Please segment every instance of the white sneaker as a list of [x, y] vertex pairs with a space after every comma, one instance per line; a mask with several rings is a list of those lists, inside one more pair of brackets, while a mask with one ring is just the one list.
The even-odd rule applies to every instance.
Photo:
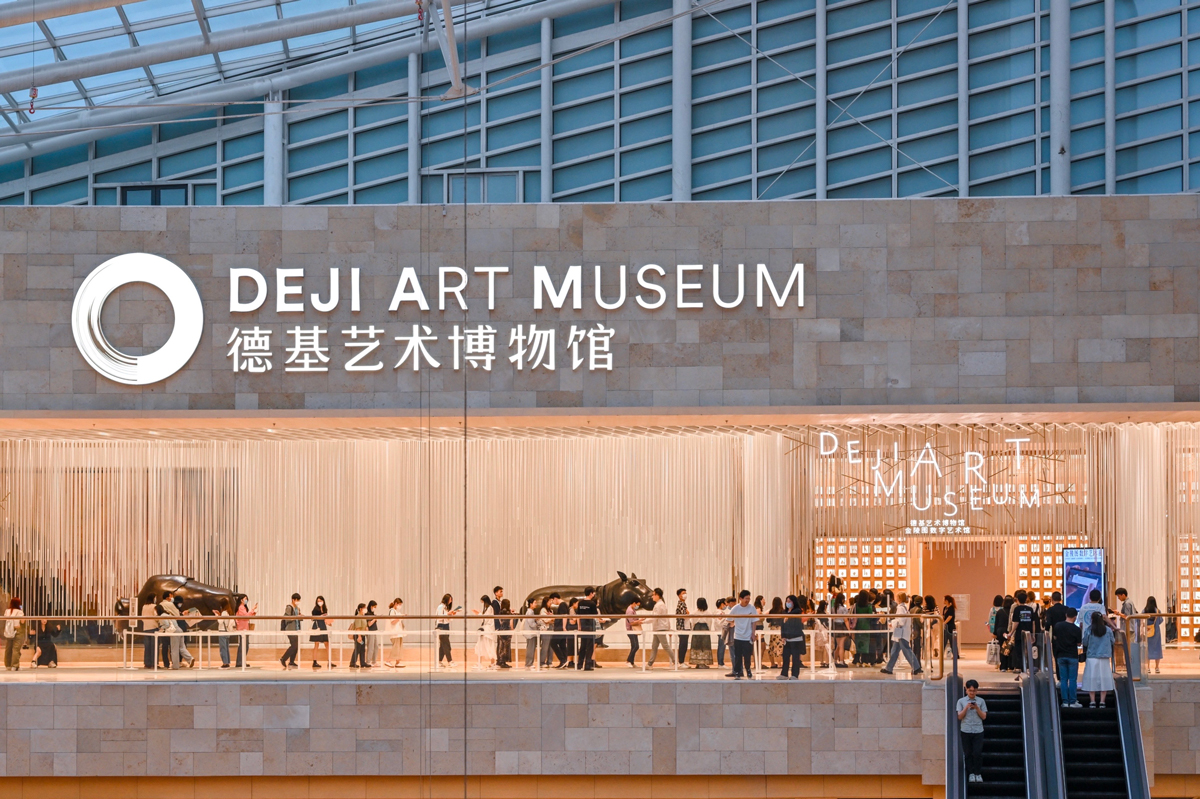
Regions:
[[977, 774], [976, 777], [976, 782], [978, 783], [982, 783], [985, 781], [984, 780], [981, 774]]
[[1068, 708], [1072, 706], [1070, 704], [1066, 702], [1061, 702], [1061, 707]]
[[976, 775], [972, 774], [971, 773], [968, 777], [968, 783], [972, 783], [976, 782]]
[[1070, 704], [1071, 709], [1072, 708], [1082, 708], [1082, 704], [1078, 702], [1075, 702]]

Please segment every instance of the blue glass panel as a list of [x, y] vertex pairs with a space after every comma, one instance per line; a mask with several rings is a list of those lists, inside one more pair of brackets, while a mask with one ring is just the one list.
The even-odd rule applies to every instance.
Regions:
[[536, 88], [488, 99], [488, 117], [489, 121], [501, 120], [511, 116], [538, 111], [540, 107], [540, 90]]
[[827, 12], [827, 34], [831, 35], [891, 19], [891, 0], [868, 0], [868, 1], [838, 8]]
[[827, 89], [830, 94], [834, 94], [862, 88], [874, 81], [887, 80], [891, 78], [891, 62], [889, 57], [830, 71], [827, 78]]
[[694, 135], [692, 139], [692, 152], [693, 158], [699, 158], [750, 145], [752, 140], [751, 129], [751, 122], [747, 122]]
[[142, 163], [118, 169], [95, 174], [95, 183], [149, 182], [153, 180], [151, 161], [147, 161]]
[[621, 156], [621, 176], [631, 175], [670, 165], [671, 161], [671, 145], [668, 141], [660, 144], [636, 150], [624, 152]]
[[811, 78], [808, 86], [794, 80], [768, 87], [760, 87], [758, 93], [758, 112], [763, 113], [785, 106], [813, 100], [816, 96]]
[[1188, 66], [1195, 66], [1196, 64], [1200, 64], [1200, 39], [1192, 39], [1188, 44]]
[[1102, 63], [1087, 67], [1072, 69], [1070, 76], [1071, 91], [1074, 95], [1102, 88], [1104, 84], [1104, 72]]
[[[768, 58], [759, 58], [758, 63], [758, 80], [759, 84], [782, 78], [787, 78], [794, 81], [795, 77], [815, 70], [815, 47], [809, 46], [790, 51], [775, 54]], [[807, 94], [812, 95], [812, 89], [797, 83], [800, 87], [806, 89]], [[814, 83], [811, 78], [808, 83]]]
[[1017, 170], [1022, 168], [1034, 166], [1035, 162], [1035, 145], [1030, 142], [970, 157], [970, 179], [974, 180]]
[[1029, 50], [979, 64], [969, 66], [969, 88], [974, 89], [1023, 77], [1034, 74], [1035, 68], [1035, 52]]
[[948, 131], [947, 132], [919, 139], [907, 141], [899, 145], [899, 152], [897, 156], [897, 164], [902, 167], [923, 163], [955, 155], [957, 154], [957, 131]]
[[628, 36], [621, 41], [621, 54], [623, 58], [627, 58], [670, 47], [672, 42], [672, 32], [670, 27], [664, 27], [646, 32]]
[[557, 164], [585, 157], [613, 149], [613, 131], [611, 127], [557, 140], [553, 144], [553, 161]]
[[1116, 142], [1118, 146], [1127, 144], [1131, 142], [1181, 130], [1182, 124], [1182, 110], [1180, 106], [1175, 106], [1120, 119], [1116, 123]]
[[490, 174], [485, 176], [486, 184], [486, 195], [488, 203], [514, 203], [518, 201], [518, 174]]
[[711, 95], [744, 87], [750, 85], [751, 79], [751, 67], [750, 63], [746, 63], [699, 75], [695, 75], [692, 80], [692, 98], [701, 98]]
[[348, 205], [348, 197], [346, 193], [334, 196], [326, 197], [307, 204], [314, 205]]
[[1117, 181], [1116, 190], [1118, 194], [1150, 194], [1177, 193], [1182, 191], [1182, 168], [1175, 168], [1160, 172], [1129, 179]]
[[557, 38], [590, 31], [607, 26], [612, 25], [614, 21], [614, 8], [610, 5], [605, 5], [600, 7], [561, 17], [553, 20], [553, 36]]
[[630, 122], [622, 123], [621, 128], [621, 144], [625, 146], [660, 137], [671, 135], [671, 113], [666, 113]]
[[357, 71], [354, 84], [357, 91], [391, 82], [407, 79], [408, 65], [407, 57], [398, 60]]
[[150, 145], [152, 140], [152, 131], [150, 127], [137, 129], [95, 141], [95, 152], [97, 159], [110, 155]]
[[348, 88], [346, 75], [336, 77], [294, 88], [289, 91], [289, 100], [308, 100], [323, 99], [346, 93]]
[[261, 186], [255, 188], [231, 194], [225, 195], [223, 199], [223, 204], [227, 206], [250, 205], [264, 205], [264, 191]]
[[623, 93], [621, 97], [621, 116], [631, 116], [649, 111], [671, 106], [671, 87], [668, 83], [633, 92]]
[[[426, 144], [421, 148], [422, 163], [423, 167], [433, 166], [457, 162], [461, 162], [464, 156], [464, 143], [462, 135]], [[479, 155], [480, 149], [480, 140], [478, 132], [473, 132], [467, 136], [466, 149], [466, 158]]]
[[0, 183], [3, 183], [24, 178], [25, 174], [25, 162], [22, 160], [0, 165]]
[[348, 144], [345, 136], [308, 146], [289, 150], [288, 161], [289, 171], [293, 172], [322, 166], [346, 158], [348, 154]]
[[159, 158], [159, 177], [165, 177], [183, 173], [216, 164], [216, 144], [207, 146]]
[[1167, 16], [1117, 28], [1115, 40], [1117, 52], [1153, 45], [1180, 36], [1180, 30], [1181, 20], [1178, 14]]
[[614, 202], [614, 187], [610, 185], [600, 187], [559, 198], [556, 202], [584, 203], [591, 202]]
[[355, 191], [355, 204], [397, 204], [406, 203], [408, 199], [408, 185], [407, 178]]
[[215, 184], [205, 184], [203, 185], [195, 185], [193, 188], [193, 204], [199, 206], [213, 206], [217, 204], [217, 194]]
[[816, 9], [814, 0], [761, 0], [758, 4], [758, 20], [760, 24], [784, 17]]
[[760, 117], [758, 121], [758, 141], [764, 142], [792, 135], [801, 131], [812, 131], [815, 126], [815, 109], [811, 106], [765, 117]]
[[[614, 119], [614, 99], [610, 97], [604, 99], [555, 111], [553, 115], [553, 125], [555, 133], [561, 133], [610, 122]], [[536, 118], [531, 118], [535, 125], [540, 121]]]
[[215, 110], [204, 112], [198, 112], [191, 115], [197, 119], [188, 122], [166, 123], [159, 125], [159, 141], [165, 141], [216, 127], [216, 118], [217, 112]]
[[541, 194], [540, 171], [526, 171], [523, 176], [524, 194], [523, 193], [524, 202], [531, 203], [541, 202]]
[[630, 19], [654, 13], [669, 11], [672, 7], [672, 0], [623, 0], [620, 4], [620, 16], [622, 20]]
[[827, 196], [834, 199], [851, 198], [885, 198], [891, 196], [891, 177], [886, 177], [850, 186], [845, 186], [829, 190]]
[[957, 79], [956, 70], [899, 83], [897, 87], [898, 99], [901, 106], [910, 105], [957, 93]]
[[1071, 165], [1071, 181], [1073, 187], [1104, 180], [1104, 155], [1073, 161]]
[[740, 38], [732, 36], [703, 44], [694, 45], [692, 51], [692, 63], [693, 69], [700, 69], [728, 62], [749, 56], [751, 52], [749, 45]]
[[951, 188], [957, 190], [957, 175], [958, 169], [957, 160], [928, 167], [928, 171], [921, 169], [900, 173], [897, 178], [897, 196], [901, 197], [912, 196], [943, 191]]
[[1105, 133], [1103, 124], [1070, 132], [1071, 151], [1073, 155], [1079, 155], [1104, 148]]
[[422, 119], [422, 138], [429, 138], [463, 130], [464, 121], [469, 128], [480, 124], [481, 111], [479, 102], [468, 105], [464, 120], [464, 115], [462, 107], [454, 108], [438, 113], [424, 115]]
[[31, 205], [54, 205], [86, 199], [88, 195], [88, 182], [87, 177], [35, 190], [31, 194]]
[[[114, 206], [118, 204], [117, 188], [99, 188], [94, 191], [94, 195], [93, 204], [99, 206]], [[23, 199], [23, 195], [19, 195]]]
[[1071, 9], [1071, 33], [1075, 34], [1087, 30], [1104, 27], [1104, 3], [1100, 2]]
[[1172, 8], [1179, 8], [1179, 0], [1115, 0], [1114, 9], [1117, 22], [1120, 22], [1138, 17], [1145, 16]]
[[437, 70], [445, 69], [445, 61], [443, 56], [440, 51], [435, 49], [424, 53], [420, 55], [421, 73], [428, 73]]
[[621, 202], [636, 202], [669, 199], [672, 191], [670, 171], [622, 182], [621, 187]]
[[539, 61], [529, 61], [500, 68], [489, 69], [487, 73], [487, 79], [490, 86], [489, 93], [513, 89], [523, 85], [540, 83], [544, 70], [538, 69]]
[[[232, 160], [263, 152], [263, 134], [262, 132], [227, 140], [223, 143], [223, 156], [225, 160]], [[182, 168], [176, 171], [184, 171]]]
[[758, 157], [757, 164], [760, 171], [776, 169], [794, 164], [809, 163], [815, 160], [815, 149], [813, 145], [815, 141], [814, 136], [805, 136], [796, 139], [769, 146], [762, 146], [758, 148]]
[[969, 134], [970, 146], [972, 150], [985, 148], [1033, 135], [1035, 131], [1035, 117], [1033, 112], [1030, 112], [972, 125]]
[[1189, 103], [1189, 127], [1195, 127], [1200, 126], [1200, 101], [1193, 101]]
[[407, 115], [407, 104], [403, 102], [380, 103], [358, 106], [355, 110], [355, 122], [359, 127], [397, 118], [404, 119]]
[[88, 158], [88, 146], [83, 144], [36, 156], [31, 159], [31, 174], [35, 175], [72, 165], [85, 162]]
[[1092, 35], [1076, 38], [1071, 41], [1071, 63], [1076, 64], [1104, 57], [1104, 35], [1102, 31]]
[[347, 188], [348, 172], [347, 166], [343, 165], [338, 167], [320, 172], [289, 179], [289, 200], [294, 201], [331, 191]]
[[1033, 13], [1035, 9], [1034, 0], [986, 0], [986, 2], [970, 4], [968, 22], [970, 28], [977, 28]]
[[740, 153], [693, 165], [692, 172], [693, 185], [700, 187], [750, 175], [752, 168], [751, 153]]
[[408, 167], [406, 150], [359, 161], [355, 165], [354, 178], [356, 183], [363, 183], [370, 182], [387, 177], [406, 174]]
[[857, 154], [849, 157], [828, 161], [827, 168], [827, 179], [829, 184], [840, 183], [868, 176], [876, 173], [890, 171], [892, 160], [892, 151], [888, 146], [876, 150]]
[[540, 144], [529, 147], [497, 155], [488, 156], [488, 166], [495, 167], [540, 166]]
[[1182, 93], [1182, 87], [1181, 76], [1176, 75], [1162, 78], [1130, 87], [1118, 89], [1116, 93], [1116, 113], [1120, 114], [1181, 99]]
[[775, 199], [793, 196], [815, 190], [815, 168], [811, 166], [801, 166], [797, 165], [785, 172], [775, 176], [764, 176], [759, 179], [759, 199]]
[[1168, 139], [1119, 150], [1116, 155], [1118, 175], [1149, 169], [1180, 160], [1182, 156], [1182, 137], [1174, 137]]
[[439, 176], [423, 176], [421, 186], [421, 203], [443, 203], [443, 179]]
[[761, 51], [769, 52], [775, 49], [792, 46], [815, 39], [815, 18], [811, 16], [773, 26], [760, 28], [758, 32], [757, 46]]
[[614, 71], [611, 67], [574, 78], [558, 80], [554, 81], [553, 98], [554, 103], [558, 104], [570, 102], [591, 96], [612, 91], [614, 87]]
[[741, 117], [751, 115], [751, 98], [749, 93], [724, 98], [706, 103], [697, 104], [693, 106], [693, 128], [700, 128]]
[[750, 25], [751, 21], [750, 8], [748, 5], [722, 12], [714, 13], [711, 17], [706, 14], [693, 16], [693, 39], [697, 40], [720, 34], [728, 33], [727, 28], [737, 31]]
[[855, 35], [832, 40], [827, 42], [827, 58], [830, 65], [862, 57], [873, 53], [889, 51], [892, 45], [891, 30], [887, 27], [882, 27]]
[[1034, 103], [1034, 83], [1031, 81], [971, 96], [969, 100], [970, 115], [972, 119], [980, 118], [1023, 107]]
[[947, 13], [943, 13], [932, 17], [924, 17], [900, 23], [897, 27], [897, 46], [903, 48], [919, 42], [925, 42], [944, 36], [955, 34], [957, 27], [955, 16]]
[[1077, 124], [1093, 120], [1104, 118], [1104, 98], [1102, 94], [1071, 101], [1071, 124]]
[[621, 84], [623, 88], [671, 76], [671, 57], [669, 53], [658, 56], [622, 65], [621, 70]]
[[482, 191], [483, 187], [481, 175], [467, 176], [465, 180], [465, 199], [464, 195], [464, 177], [460, 175], [451, 175], [447, 181], [449, 188], [449, 203], [458, 204], [464, 202], [477, 204], [482, 202]]
[[[608, 45], [583, 52], [578, 55], [556, 63], [553, 67], [553, 75], [558, 76], [604, 64], [611, 63], [614, 59], [614, 49], [612, 45]], [[560, 53], [558, 57], [563, 57]]]
[[904, 52], [898, 60], [897, 72], [901, 77], [927, 71], [956, 63], [957, 59], [957, 46], [955, 42], [950, 41], [935, 45]]
[[1189, 148], [1189, 152], [1200, 152], [1200, 133], [1192, 133], [1188, 135]]
[[1117, 82], [1121, 83], [1151, 76], [1177, 69], [1181, 66], [1181, 46], [1177, 44], [1140, 53], [1136, 55], [1118, 58], [1115, 65]]
[[23, 192], [15, 195], [11, 195], [0, 199], [0, 205], [5, 206], [23, 206], [25, 201]]
[[971, 35], [968, 42], [969, 52], [969, 57], [973, 59], [1032, 44], [1034, 43], [1034, 26], [1032, 21], [1028, 21]]
[[396, 124], [379, 127], [357, 133], [355, 137], [355, 155], [361, 155], [388, 148], [406, 146], [408, 125], [405, 121]]
[[881, 118], [861, 124], [854, 124], [828, 131], [828, 153], [833, 154], [876, 144], [882, 139], [887, 140], [891, 138], [891, 118]]
[[568, 191], [592, 184], [612, 179], [614, 175], [614, 159], [612, 155], [600, 159], [554, 170], [553, 177], [553, 188], [554, 192]]
[[489, 127], [487, 140], [489, 149], [501, 149], [540, 139], [540, 119], [536, 117], [526, 119], [502, 125]]
[[898, 117], [898, 135], [903, 137], [951, 125], [957, 125], [957, 102], [948, 102], [900, 113]]
[[1030, 196], [1036, 194], [1036, 177], [1033, 172], [1011, 176], [999, 180], [970, 187], [969, 196]]
[[753, 193], [752, 184], [748, 181], [743, 183], [733, 184], [706, 191], [694, 193], [692, 199], [696, 201], [736, 201], [753, 199]]
[[487, 50], [489, 55], [496, 55], [513, 50], [540, 44], [540, 25], [534, 24], [487, 37]]
[[245, 162], [226, 167], [223, 172], [223, 189], [235, 188], [246, 184], [263, 180], [263, 162], [261, 158], [253, 161]]
[[289, 125], [289, 142], [293, 144], [298, 143], [321, 136], [347, 130], [348, 117], [346, 111], [340, 111], [335, 113], [301, 121]]

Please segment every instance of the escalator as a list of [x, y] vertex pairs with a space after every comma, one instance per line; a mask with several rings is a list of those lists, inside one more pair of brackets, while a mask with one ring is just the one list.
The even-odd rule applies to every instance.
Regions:
[[983, 754], [983, 783], [966, 783], [967, 799], [1023, 799], [1027, 796], [1025, 744], [1025, 729], [1022, 696], [1018, 689], [1005, 687], [982, 687], [978, 694], [985, 700], [987, 707], [986, 731]]
[[1060, 708], [1062, 757], [1067, 799], [1129, 799], [1122, 743], [1120, 721], [1114, 699], [1110, 693], [1108, 708]]

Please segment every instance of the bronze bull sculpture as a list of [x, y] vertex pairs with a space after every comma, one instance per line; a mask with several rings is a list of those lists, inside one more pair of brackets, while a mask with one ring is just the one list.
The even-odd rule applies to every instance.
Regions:
[[[636, 600], [644, 606], [652, 605], [650, 587], [634, 574], [627, 575], [618, 571], [618, 579], [605, 584], [596, 586], [599, 615], [610, 617], [601, 625], [606, 628], [615, 622], [617, 617], [622, 616], [631, 604]], [[557, 593], [564, 601], [583, 596], [586, 585], [553, 585], [537, 589], [528, 595], [521, 610], [522, 615], [535, 601], [543, 602], [552, 594]]]
[[[148, 579], [137, 596], [137, 615], [141, 615], [143, 608], [148, 604], [157, 604], [165, 592], [182, 600], [182, 611], [196, 609], [204, 616], [214, 616], [223, 611], [235, 616], [240, 601], [246, 595], [196, 581], [188, 577], [177, 575], [155, 575]], [[124, 598], [115, 602], [115, 614], [121, 616], [131, 616], [130, 599]], [[190, 625], [197, 629], [215, 629], [214, 622], [201, 622]]]

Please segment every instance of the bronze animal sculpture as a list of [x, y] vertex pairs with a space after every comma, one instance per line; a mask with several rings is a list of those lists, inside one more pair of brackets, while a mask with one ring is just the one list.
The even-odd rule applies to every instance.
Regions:
[[[141, 615], [142, 609], [148, 604], [158, 604], [165, 591], [182, 600], [182, 612], [195, 608], [204, 616], [214, 616], [223, 611], [231, 615], [235, 614], [241, 599], [245, 595], [196, 581], [188, 577], [177, 575], [155, 575], [148, 579], [137, 596], [137, 615]], [[128, 599], [119, 599], [115, 604], [116, 615], [130, 616], [130, 604]], [[212, 621], [193, 624], [196, 629], [207, 629], [213, 626]]]
[[[634, 574], [627, 575], [618, 571], [618, 579], [602, 585], [596, 585], [599, 614], [603, 617], [610, 617], [604, 621], [602, 627], [608, 627], [618, 619], [612, 617], [620, 617], [635, 600], [645, 605], [650, 603], [651, 590], [645, 581], [640, 579]], [[565, 601], [583, 596], [586, 585], [553, 585], [537, 589], [528, 595], [521, 610], [522, 615], [535, 601], [544, 602], [551, 594], [556, 593]]]

